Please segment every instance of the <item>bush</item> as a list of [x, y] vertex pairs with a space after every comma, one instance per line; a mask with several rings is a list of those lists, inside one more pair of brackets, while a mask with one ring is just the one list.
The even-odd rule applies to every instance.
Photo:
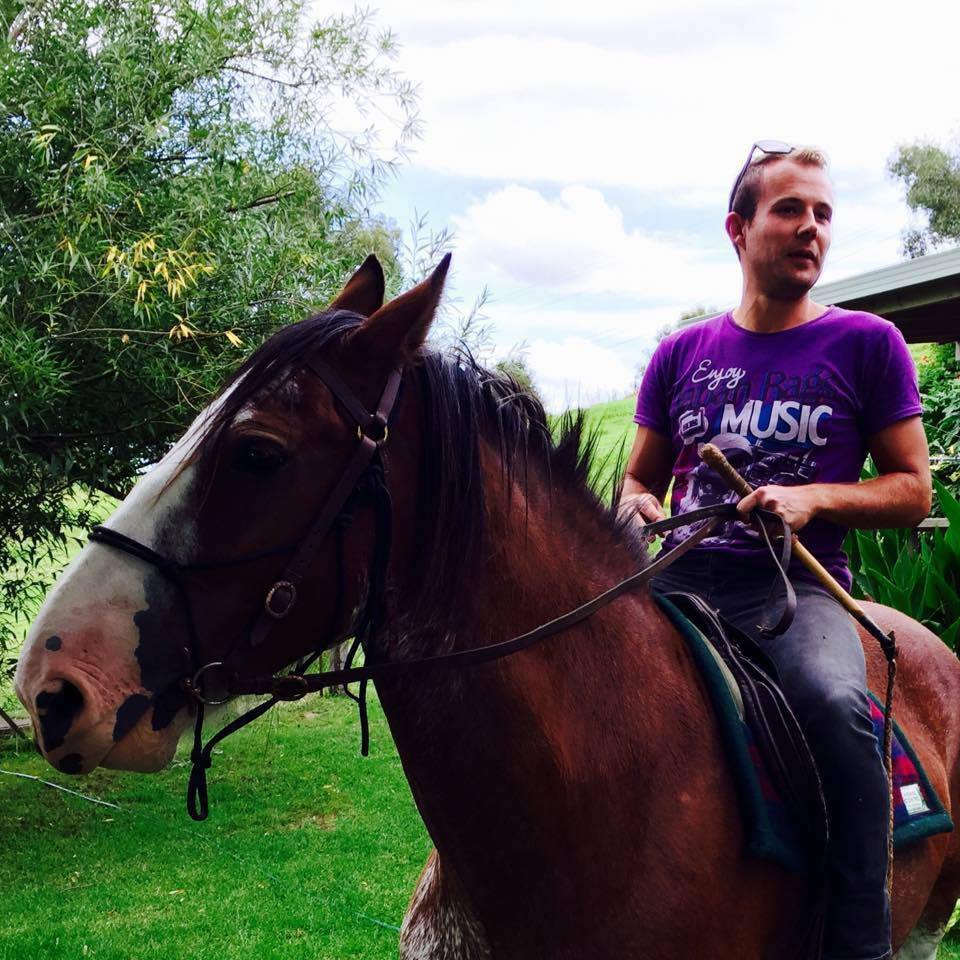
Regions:
[[947, 530], [938, 529], [920, 535], [919, 551], [913, 541], [915, 534], [908, 530], [853, 530], [848, 536], [846, 546], [854, 579], [854, 594], [892, 607], [912, 616], [938, 635], [957, 653], [960, 631], [960, 504], [943, 482], [933, 480], [941, 510], [950, 524]]

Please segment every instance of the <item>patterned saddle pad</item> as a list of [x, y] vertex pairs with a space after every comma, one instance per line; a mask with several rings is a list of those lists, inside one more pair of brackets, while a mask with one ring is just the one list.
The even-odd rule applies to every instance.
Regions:
[[[669, 597], [654, 594], [658, 603], [685, 639], [703, 680], [715, 712], [728, 760], [734, 774], [745, 831], [747, 854], [773, 860], [795, 871], [802, 872], [807, 865], [808, 827], [792, 815], [751, 726], [744, 718], [742, 691], [730, 687], [735, 680], [710, 643], [705, 632], [685, 614], [697, 612], [685, 603], [683, 612]], [[932, 786], [905, 734], [894, 720], [893, 756], [894, 844], [896, 849], [932, 835], [952, 831], [953, 823]], [[883, 712], [879, 699], [870, 692], [870, 710], [878, 745], [882, 750]]]

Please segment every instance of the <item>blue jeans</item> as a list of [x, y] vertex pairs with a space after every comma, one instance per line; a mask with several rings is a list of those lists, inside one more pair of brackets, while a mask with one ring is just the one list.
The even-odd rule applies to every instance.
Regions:
[[783, 635], [764, 640], [756, 630], [773, 576], [772, 567], [745, 565], [720, 552], [694, 550], [652, 581], [653, 588], [660, 591], [683, 590], [701, 595], [725, 617], [757, 641], [776, 666], [783, 691], [805, 733], [820, 770], [830, 819], [829, 865], [830, 895], [823, 950], [823, 960], [886, 960], [891, 956], [889, 903], [885, 884], [889, 801], [887, 778], [869, 712], [863, 651], [851, 616], [828, 594], [816, 584], [795, 581], [798, 603], [795, 621]]

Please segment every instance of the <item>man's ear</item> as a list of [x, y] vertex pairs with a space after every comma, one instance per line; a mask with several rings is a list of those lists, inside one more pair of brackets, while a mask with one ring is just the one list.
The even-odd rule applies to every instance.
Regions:
[[733, 245], [738, 252], [738, 257], [740, 251], [744, 246], [744, 232], [745, 222], [743, 217], [739, 214], [734, 212], [729, 212], [725, 220], [724, 225], [727, 234]]
[[378, 360], [389, 366], [394, 366], [411, 357], [424, 342], [442, 294], [451, 256], [446, 254], [428, 278], [376, 311], [352, 334], [348, 342], [348, 349], [361, 349], [369, 360]]
[[350, 311], [368, 318], [382, 306], [385, 292], [385, 281], [382, 268], [375, 255], [370, 254], [348, 281], [340, 293], [331, 303], [328, 309], [338, 309]]

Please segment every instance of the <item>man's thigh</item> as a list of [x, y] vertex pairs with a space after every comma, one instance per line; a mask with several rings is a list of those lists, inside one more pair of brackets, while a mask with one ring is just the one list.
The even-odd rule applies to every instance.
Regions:
[[797, 609], [794, 621], [786, 632], [778, 637], [764, 638], [759, 635], [756, 625], [763, 607], [763, 599], [751, 608], [740, 602], [739, 609], [731, 609], [724, 614], [754, 639], [776, 667], [782, 687], [794, 711], [804, 726], [828, 724], [851, 709], [866, 714], [866, 678], [864, 654], [853, 620], [841, 605], [817, 586], [796, 583]]
[[868, 716], [865, 698], [866, 682], [864, 655], [853, 620], [837, 601], [818, 586], [801, 581], [794, 584], [797, 596], [796, 615], [789, 629], [780, 636], [761, 638], [758, 625], [767, 615], [766, 607], [771, 580], [769, 571], [715, 562], [712, 557], [685, 558], [653, 581], [655, 589], [666, 591], [679, 589], [699, 593], [725, 617], [754, 639], [774, 664], [787, 699], [804, 726], [817, 721], [828, 722], [832, 713], [843, 715], [851, 709]]

